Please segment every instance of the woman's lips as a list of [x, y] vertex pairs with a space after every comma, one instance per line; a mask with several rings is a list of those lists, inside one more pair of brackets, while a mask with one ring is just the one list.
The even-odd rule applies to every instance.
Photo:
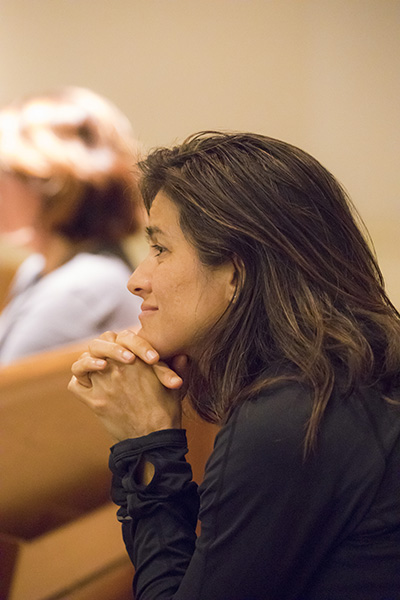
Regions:
[[157, 311], [159, 309], [156, 307], [147, 305], [143, 305], [142, 304], [140, 317], [149, 315]]

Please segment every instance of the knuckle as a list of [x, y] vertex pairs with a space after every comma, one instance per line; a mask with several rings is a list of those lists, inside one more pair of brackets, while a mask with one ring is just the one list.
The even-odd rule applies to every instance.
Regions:
[[77, 376], [79, 373], [80, 369], [78, 363], [74, 363], [71, 367], [71, 371], [73, 375], [73, 376]]
[[114, 341], [117, 335], [114, 331], [110, 330], [107, 330], [107, 331], [100, 335], [100, 339], [108, 341]]
[[128, 330], [123, 330], [116, 335], [116, 340], [114, 341], [118, 342], [120, 341], [126, 344], [128, 342], [126, 341], [133, 342], [134, 342], [135, 335], [132, 331]]
[[91, 406], [93, 410], [98, 416], [103, 416], [106, 412], [107, 405], [106, 403], [103, 399], [99, 398], [92, 400], [91, 405]]
[[88, 345], [88, 350], [85, 354], [88, 356], [94, 353], [95, 351], [95, 349], [99, 342], [99, 339], [95, 339], [91, 341], [90, 341]]

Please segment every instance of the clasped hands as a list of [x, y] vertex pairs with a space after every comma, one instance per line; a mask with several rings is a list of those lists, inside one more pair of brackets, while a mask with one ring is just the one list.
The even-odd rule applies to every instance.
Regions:
[[72, 377], [67, 387], [95, 413], [116, 441], [144, 436], [156, 430], [181, 427], [181, 407], [183, 380], [179, 373], [183, 374], [187, 363], [186, 356], [177, 356], [172, 363], [173, 369], [160, 360], [159, 355], [145, 339], [132, 331], [128, 330], [120, 333], [107, 332], [89, 343], [88, 348], [72, 366]]

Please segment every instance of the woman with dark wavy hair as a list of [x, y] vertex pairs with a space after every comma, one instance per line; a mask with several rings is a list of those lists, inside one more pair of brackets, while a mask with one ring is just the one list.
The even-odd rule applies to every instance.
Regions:
[[[129, 291], [143, 299], [140, 332], [107, 333], [90, 343], [88, 351], [74, 364], [70, 389], [95, 412], [118, 442], [111, 448], [110, 467], [113, 473], [113, 494], [127, 549], [135, 568], [134, 591], [136, 600], [400, 600], [400, 316], [386, 295], [381, 272], [364, 236], [351, 203], [334, 177], [310, 155], [284, 142], [254, 134], [207, 133], [195, 135], [176, 148], [154, 150], [142, 164], [142, 196], [149, 215], [150, 254], [129, 278]], [[190, 465], [184, 460], [187, 449], [181, 418], [183, 396], [188, 398], [200, 416], [221, 426], [200, 487], [192, 481]], [[196, 540], [196, 520], [201, 519], [201, 533]]]

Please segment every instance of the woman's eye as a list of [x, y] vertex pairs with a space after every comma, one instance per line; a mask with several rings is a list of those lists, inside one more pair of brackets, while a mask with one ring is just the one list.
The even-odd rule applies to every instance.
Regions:
[[165, 250], [165, 248], [156, 244], [154, 244], [151, 246], [155, 253], [156, 258], [157, 257], [161, 255]]

